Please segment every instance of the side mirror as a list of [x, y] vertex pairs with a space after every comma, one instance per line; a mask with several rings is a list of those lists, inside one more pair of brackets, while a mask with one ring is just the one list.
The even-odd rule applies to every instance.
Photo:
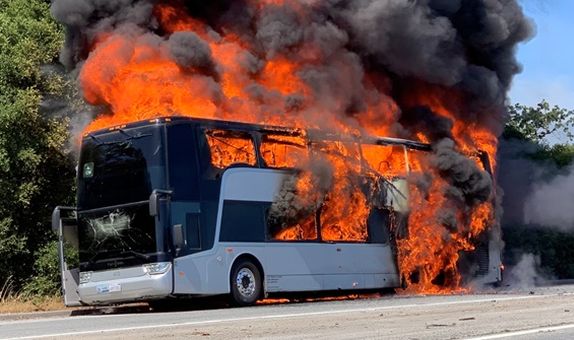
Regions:
[[184, 239], [184, 235], [183, 228], [182, 224], [176, 224], [172, 226], [172, 238], [176, 253], [181, 249], [184, 247], [185, 240]]
[[150, 195], [149, 200], [149, 214], [154, 217], [159, 215], [159, 201], [162, 197], [166, 196], [170, 196], [173, 192], [169, 190], [155, 189], [154, 189]]
[[57, 207], [53, 210], [51, 219], [52, 223], [52, 231], [57, 234], [59, 233], [60, 223], [60, 207]]
[[[75, 220], [75, 216], [76, 208], [63, 206], [56, 206], [52, 213], [51, 219], [52, 225], [52, 229], [54, 233], [59, 234], [60, 226], [63, 220], [68, 222], [68, 224], [71, 220]], [[62, 212], [64, 212], [64, 217], [62, 217]]]
[[70, 207], [58, 206], [53, 210], [52, 217], [52, 229], [55, 234], [63, 241], [65, 241], [69, 244], [78, 250], [78, 222], [76, 214], [76, 208]]
[[157, 192], [154, 190], [151, 194], [149, 200], [149, 212], [150, 216], [154, 217], [158, 215], [158, 204], [159, 198]]

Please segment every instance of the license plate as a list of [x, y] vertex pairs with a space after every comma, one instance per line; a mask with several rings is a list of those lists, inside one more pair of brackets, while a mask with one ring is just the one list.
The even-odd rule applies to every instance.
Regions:
[[96, 289], [98, 294], [105, 294], [113, 292], [120, 292], [121, 290], [121, 284], [104, 284], [96, 286]]

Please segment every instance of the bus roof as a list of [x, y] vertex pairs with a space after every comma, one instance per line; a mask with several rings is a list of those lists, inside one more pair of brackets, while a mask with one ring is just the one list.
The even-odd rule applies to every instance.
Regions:
[[126, 128], [133, 128], [143, 126], [148, 126], [154, 124], [168, 124], [180, 122], [192, 122], [201, 123], [205, 126], [216, 128], [223, 128], [272, 133], [291, 136], [304, 136], [311, 141], [335, 141], [352, 142], [364, 144], [379, 145], [387, 146], [392, 145], [404, 146], [411, 149], [426, 151], [432, 150], [430, 144], [404, 139], [390, 137], [367, 135], [355, 135], [335, 133], [317, 129], [302, 129], [260, 124], [245, 123], [232, 121], [178, 116], [169, 116], [133, 122], [98, 130], [86, 134], [83, 136], [96, 135]]

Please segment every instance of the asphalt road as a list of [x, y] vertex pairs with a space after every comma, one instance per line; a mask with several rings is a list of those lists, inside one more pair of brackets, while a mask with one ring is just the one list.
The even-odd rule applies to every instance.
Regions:
[[0, 316], [0, 339], [64, 339], [68, 338], [97, 339], [105, 338], [112, 339], [198, 338], [207, 339], [267, 338], [282, 339], [320, 338], [329, 339], [489, 339], [574, 339], [574, 286], [561, 286], [522, 292], [498, 292], [487, 294], [436, 296], [391, 296], [353, 300], [274, 304], [243, 308], [225, 308], [170, 312], [146, 312], [137, 308], [115, 310], [112, 314], [71, 316], [67, 313], [43, 314], [22, 320]]

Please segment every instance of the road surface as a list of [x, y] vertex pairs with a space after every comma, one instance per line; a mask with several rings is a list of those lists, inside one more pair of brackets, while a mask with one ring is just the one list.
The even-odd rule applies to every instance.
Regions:
[[73, 338], [92, 339], [139, 339], [176, 338], [227, 339], [252, 338], [294, 339], [309, 338], [340, 339], [477, 339], [574, 339], [574, 286], [561, 286], [522, 292], [498, 292], [487, 294], [436, 296], [389, 296], [355, 300], [273, 304], [244, 308], [225, 308], [170, 312], [144, 312], [136, 308], [129, 313], [124, 310], [117, 310], [111, 314], [69, 316], [70, 312], [57, 314], [40, 314], [36, 317], [17, 321], [12, 317], [0, 317], [0, 339], [69, 339]]

